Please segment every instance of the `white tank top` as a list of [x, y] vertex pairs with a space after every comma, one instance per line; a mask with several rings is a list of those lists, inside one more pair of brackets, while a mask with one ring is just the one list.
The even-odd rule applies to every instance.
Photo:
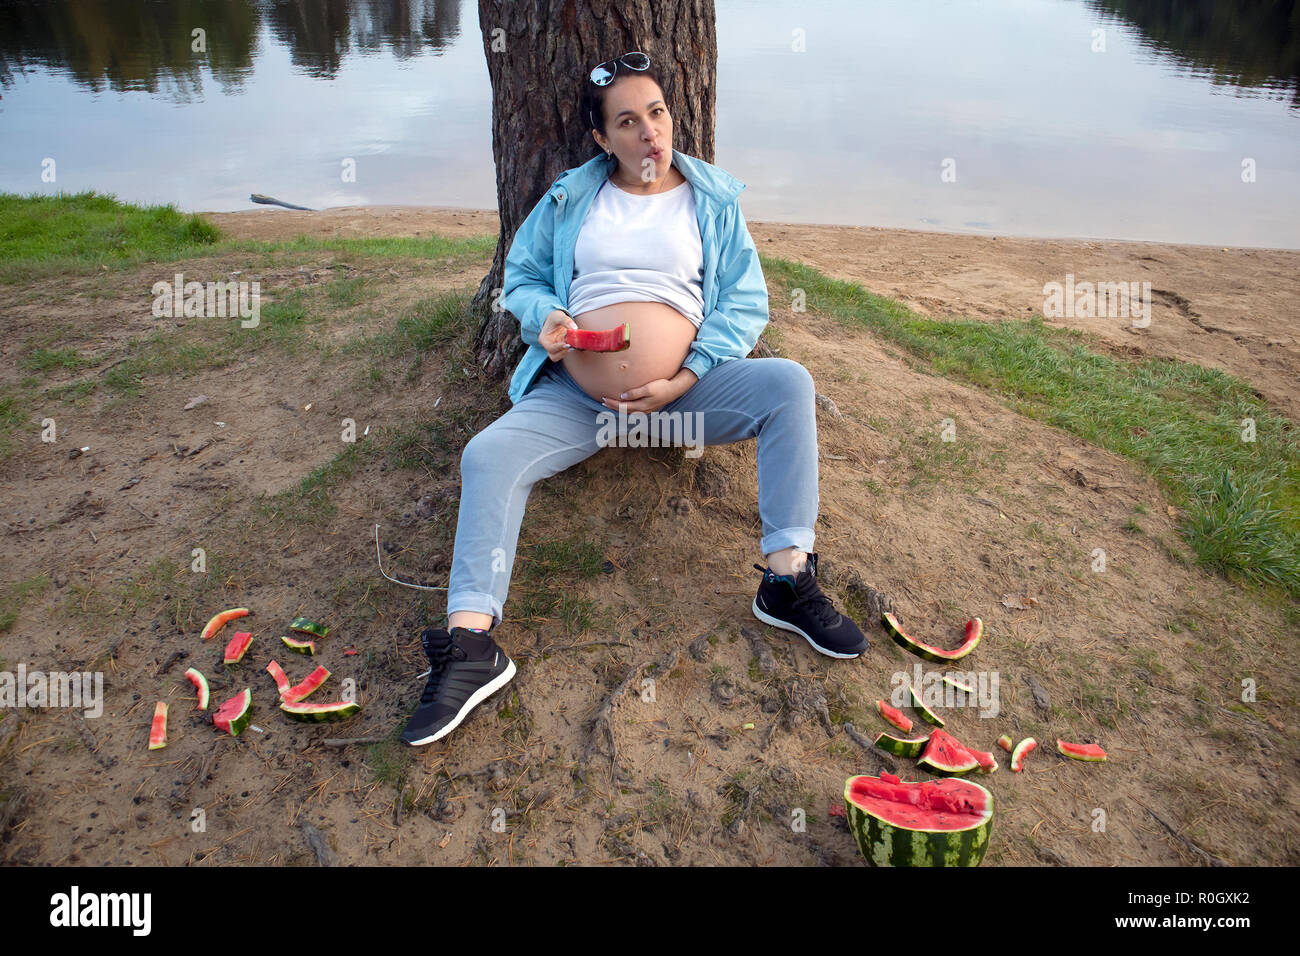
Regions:
[[667, 303], [692, 321], [698, 330], [703, 320], [703, 253], [693, 188], [688, 181], [658, 194], [636, 195], [623, 190], [607, 179], [596, 195], [582, 223], [575, 246], [575, 272], [569, 292], [567, 313], [574, 316], [611, 304], [632, 301], [653, 301]]

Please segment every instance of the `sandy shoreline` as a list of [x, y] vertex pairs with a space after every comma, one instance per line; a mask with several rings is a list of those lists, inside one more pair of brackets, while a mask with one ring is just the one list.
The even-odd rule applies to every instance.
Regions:
[[[1014, 238], [870, 227], [749, 221], [750, 230], [761, 253], [801, 261], [833, 277], [858, 282], [875, 293], [890, 296], [927, 315], [995, 320], [1043, 312], [1045, 283], [1073, 281], [1151, 283], [1150, 325], [1136, 329], [1129, 318], [1064, 317], [1048, 319], [1048, 324], [1081, 328], [1095, 333], [1110, 347], [1129, 355], [1169, 356], [1226, 371], [1248, 380], [1275, 408], [1300, 421], [1300, 251], [1221, 247], [1118, 240]], [[297, 235], [359, 237], [440, 234], [456, 238], [499, 231], [496, 211], [448, 207], [364, 206], [301, 212], [276, 208], [204, 214], [234, 238], [286, 239]]]

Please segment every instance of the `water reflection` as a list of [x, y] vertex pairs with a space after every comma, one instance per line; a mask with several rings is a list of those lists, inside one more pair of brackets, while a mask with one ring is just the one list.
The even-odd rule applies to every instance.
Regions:
[[1290, 95], [1292, 108], [1300, 108], [1300, 21], [1295, 0], [1086, 0], [1098, 14], [1115, 16], [1136, 28], [1152, 51], [1171, 56], [1199, 72], [1209, 72], [1218, 82], [1248, 89], [1279, 91]]
[[[313, 76], [332, 80], [348, 54], [372, 55], [387, 52], [401, 60], [444, 49], [460, 35], [460, 0], [208, 0], [8, 0], [0, 6], [0, 85], [13, 86], [16, 72], [35, 67], [69, 75], [89, 90], [138, 90], [183, 99], [201, 95], [204, 66], [225, 93], [237, 88], [253, 69], [259, 31], [265, 21], [272, 39], [290, 50], [292, 63]], [[205, 32], [201, 45], [192, 34], [196, 28]]]
[[[68, 73], [88, 88], [161, 92], [166, 85], [192, 95], [201, 91], [200, 70], [204, 65], [225, 91], [238, 85], [252, 69], [259, 30], [265, 20], [274, 41], [290, 49], [292, 63], [315, 77], [334, 79], [348, 53], [368, 55], [387, 52], [400, 59], [441, 51], [460, 35], [461, 0], [50, 0], [8, 0], [0, 6], [0, 85], [13, 85], [13, 72], [29, 65]], [[1099, 17], [1120, 19], [1138, 30], [1151, 48], [1239, 88], [1289, 92], [1293, 107], [1300, 107], [1300, 50], [1292, 0], [1083, 0]], [[191, 32], [197, 26], [207, 31], [205, 52], [194, 51]]]

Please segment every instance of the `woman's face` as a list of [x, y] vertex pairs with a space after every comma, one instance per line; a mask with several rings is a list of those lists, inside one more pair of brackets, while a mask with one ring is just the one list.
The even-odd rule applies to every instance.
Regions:
[[651, 182], [667, 175], [672, 163], [672, 121], [660, 87], [648, 77], [619, 75], [607, 90], [604, 105], [606, 136], [593, 129], [593, 135], [602, 149], [612, 151], [619, 161], [623, 176], [628, 180], [639, 178], [644, 182]]

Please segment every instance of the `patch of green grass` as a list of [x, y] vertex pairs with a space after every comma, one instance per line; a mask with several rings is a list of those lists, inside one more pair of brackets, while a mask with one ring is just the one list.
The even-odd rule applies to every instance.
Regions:
[[15, 439], [19, 430], [27, 424], [28, 418], [20, 406], [19, 399], [13, 394], [0, 395], [0, 462], [11, 456], [16, 449], [17, 445]]
[[81, 357], [75, 349], [56, 349], [36, 348], [20, 356], [17, 363], [19, 367], [38, 372], [47, 373], [53, 370], [61, 370], [76, 371], [94, 364], [93, 361]]
[[373, 289], [367, 289], [368, 279], [364, 276], [350, 278], [341, 276], [333, 280], [326, 288], [326, 296], [328, 301], [332, 306], [344, 308], [355, 306], [366, 299], [374, 297], [375, 293]]
[[447, 468], [459, 453], [459, 449], [451, 444], [448, 437], [448, 425], [444, 420], [418, 423], [394, 430], [388, 440], [386, 447], [386, 454], [390, 467], [438, 472]]
[[602, 573], [605, 560], [602, 550], [593, 543], [575, 535], [564, 539], [546, 540], [533, 545], [524, 561], [528, 575], [541, 580], [551, 580], [571, 578], [591, 579]]
[[20, 581], [0, 584], [0, 634], [9, 631], [15, 623], [23, 605], [29, 598], [42, 592], [50, 585], [50, 579], [48, 574], [43, 573]]
[[202, 253], [220, 238], [218, 229], [198, 214], [186, 215], [170, 205], [140, 206], [93, 192], [47, 196], [0, 193], [0, 282], [13, 283], [64, 272], [94, 271], [105, 265], [116, 267], [147, 261], [170, 261]]
[[257, 511], [264, 516], [304, 525], [320, 525], [335, 515], [337, 510], [330, 497], [331, 488], [341, 481], [351, 477], [368, 456], [378, 453], [379, 443], [362, 439], [348, 444], [331, 460], [313, 470], [299, 481], [297, 485], [274, 496], [263, 496], [256, 504]]
[[413, 761], [413, 750], [399, 739], [403, 727], [399, 722], [385, 741], [367, 746], [368, 756], [366, 762], [376, 782], [389, 784], [397, 788], [405, 781], [406, 775]]
[[831, 316], [846, 327], [869, 330], [920, 358], [931, 372], [984, 387], [1005, 398], [1012, 408], [1130, 459], [1157, 478], [1168, 498], [1189, 514], [1183, 530], [1202, 564], [1223, 574], [1300, 596], [1300, 431], [1256, 397], [1248, 383], [1217, 370], [1161, 357], [1128, 362], [1085, 347], [1082, 333], [1045, 327], [1042, 317], [998, 322], [932, 320], [915, 314], [900, 303], [872, 294], [856, 284], [828, 278], [806, 265], [764, 256], [761, 260], [770, 286], [805, 288], [809, 308]]

